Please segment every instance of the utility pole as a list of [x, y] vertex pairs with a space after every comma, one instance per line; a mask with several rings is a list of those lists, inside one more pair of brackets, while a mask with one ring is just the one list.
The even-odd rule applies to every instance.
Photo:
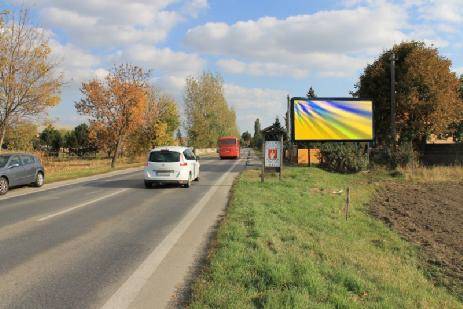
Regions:
[[396, 147], [396, 135], [397, 137], [396, 130], [396, 101], [395, 80], [395, 71], [396, 57], [395, 52], [392, 52], [390, 59], [391, 63], [390, 62], [391, 74], [391, 91], [390, 108], [391, 126], [390, 124], [391, 132], [391, 137], [392, 151], [395, 151]]
[[286, 121], [286, 128], [288, 136], [288, 138], [290, 142], [290, 144], [292, 144], [291, 135], [291, 110], [290, 97], [288, 93], [287, 98], [287, 104]]

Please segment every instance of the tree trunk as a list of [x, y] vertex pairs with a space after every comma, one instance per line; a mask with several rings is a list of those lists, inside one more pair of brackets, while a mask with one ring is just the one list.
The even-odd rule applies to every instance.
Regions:
[[111, 162], [111, 168], [115, 168], [116, 163], [117, 159], [117, 149], [116, 152], [113, 154]]
[[3, 144], [6, 131], [6, 125], [2, 125], [1, 127], [0, 125], [0, 152], [4, 151], [3, 150]]
[[111, 168], [115, 168], [116, 163], [119, 151], [119, 148], [121, 143], [121, 139], [119, 138], [117, 141], [114, 153], [112, 154], [111, 167]]

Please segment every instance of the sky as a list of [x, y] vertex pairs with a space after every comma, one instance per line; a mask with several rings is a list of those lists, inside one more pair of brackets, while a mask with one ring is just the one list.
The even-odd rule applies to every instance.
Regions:
[[259, 117], [263, 126], [270, 125], [278, 115], [281, 120], [286, 108], [286, 96], [304, 96], [311, 85], [318, 96], [329, 97], [349, 96], [364, 67], [373, 61], [383, 51], [389, 49], [396, 43], [409, 40], [420, 40], [439, 49], [440, 53], [452, 61], [452, 70], [463, 75], [463, 0], [254, 0], [72, 0], [33, 0], [9, 1], [0, 0], [0, 9], [7, 8], [14, 11], [22, 7], [29, 8], [34, 26], [44, 29], [49, 37], [53, 57], [59, 64], [58, 68], [64, 75], [66, 84], [62, 91], [62, 103], [49, 111], [49, 117], [60, 127], [72, 127], [86, 120], [75, 111], [74, 102], [82, 98], [79, 90], [81, 83], [93, 78], [103, 78], [113, 66], [122, 63], [132, 63], [152, 71], [152, 83], [174, 97], [182, 110], [185, 77], [198, 75], [205, 71], [220, 73], [224, 80], [224, 90], [227, 101], [235, 110], [240, 131], [253, 131], [254, 120]]

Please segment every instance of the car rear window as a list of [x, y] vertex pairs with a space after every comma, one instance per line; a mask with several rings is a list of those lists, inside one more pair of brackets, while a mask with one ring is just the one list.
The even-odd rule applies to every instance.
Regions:
[[11, 156], [0, 156], [0, 168], [6, 167], [5, 166], [7, 163], [10, 157]]
[[175, 151], [163, 150], [159, 151], [154, 151], [150, 153], [149, 160], [151, 162], [179, 162], [180, 160], [180, 153]]
[[234, 139], [223, 139], [225, 140], [220, 140], [219, 143], [221, 145], [234, 145], [236, 144], [236, 140]]

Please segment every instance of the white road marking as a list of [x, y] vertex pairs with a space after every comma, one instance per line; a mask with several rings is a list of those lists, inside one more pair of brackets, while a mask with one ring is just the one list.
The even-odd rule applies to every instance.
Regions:
[[46, 191], [78, 184], [87, 182], [91, 182], [113, 177], [122, 176], [129, 174], [143, 171], [143, 167], [134, 167], [136, 168], [131, 168], [90, 176], [74, 179], [55, 182], [48, 184], [47, 183], [43, 186], [39, 188], [18, 188], [14, 190], [16, 191], [11, 191], [6, 195], [0, 197], [0, 201], [6, 200], [27, 195], [38, 193]]
[[130, 307], [130, 305], [135, 299], [150, 278], [155, 272], [162, 261], [178, 241], [187, 229], [196, 218], [221, 185], [232, 170], [241, 160], [237, 160], [221, 177], [216, 183], [196, 204], [187, 214], [182, 220], [147, 257], [141, 264], [112, 296], [107, 300], [101, 309], [125, 309]]
[[100, 201], [113, 196], [117, 195], [126, 191], [130, 188], [126, 188], [100, 197], [86, 202], [69, 208], [63, 210], [37, 219], [38, 222], [44, 221], [55, 217], [75, 210], [89, 205]]

